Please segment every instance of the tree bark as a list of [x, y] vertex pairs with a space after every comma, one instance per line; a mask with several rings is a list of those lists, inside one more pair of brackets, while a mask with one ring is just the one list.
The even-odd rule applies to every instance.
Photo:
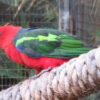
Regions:
[[84, 97], [90, 94], [99, 90], [100, 90], [100, 48], [99, 48], [92, 50], [85, 54], [80, 55], [78, 58], [74, 58], [67, 63], [64, 64], [59, 67], [53, 69], [49, 72], [50, 71], [46, 71], [40, 75], [38, 75], [34, 77], [32, 77], [18, 84], [0, 92], [0, 100], [76, 100], [80, 98]]

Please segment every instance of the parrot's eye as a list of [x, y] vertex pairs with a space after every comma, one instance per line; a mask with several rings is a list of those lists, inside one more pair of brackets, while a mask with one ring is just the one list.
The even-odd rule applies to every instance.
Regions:
[[2, 35], [2, 32], [0, 32], [0, 35]]

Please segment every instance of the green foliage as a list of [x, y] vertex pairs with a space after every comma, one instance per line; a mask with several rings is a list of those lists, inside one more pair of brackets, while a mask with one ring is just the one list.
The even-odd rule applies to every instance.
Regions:
[[21, 1], [19, 0], [9, 0], [9, 2], [6, 1], [8, 0], [0, 0], [2, 2], [7, 4], [11, 6], [17, 6], [19, 4], [17, 3]]
[[[5, 9], [7, 10], [1, 9], [5, 11], [4, 12], [3, 14], [6, 14], [2, 16], [6, 16], [5, 17], [5, 18], [3, 17], [3, 24], [9, 23], [13, 23], [18, 25], [22, 25], [24, 27], [50, 27], [54, 28], [52, 27], [56, 28], [58, 24], [57, 23], [58, 19], [57, 15], [58, 17], [57, 5], [55, 4], [57, 4], [56, 0], [52, 1], [54, 0], [50, 1], [52, 0], [33, 0], [35, 2], [32, 2], [32, 0], [16, 0], [17, 1], [15, 3], [10, 0], [4, 0], [7, 2], [5, 2], [2, 0], [0, 1], [8, 5], [8, 4], [10, 5], [6, 8]], [[16, 1], [14, 0], [12, 0], [14, 1]], [[6, 12], [7, 11], [7, 14]], [[8, 17], [9, 16], [11, 17]]]
[[82, 99], [78, 99], [81, 100], [100, 100], [100, 92], [92, 94], [91, 95]]

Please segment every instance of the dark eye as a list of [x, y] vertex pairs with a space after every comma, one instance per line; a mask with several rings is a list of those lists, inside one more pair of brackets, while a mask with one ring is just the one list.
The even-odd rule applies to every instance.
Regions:
[[2, 32], [0, 32], [0, 35], [2, 35]]

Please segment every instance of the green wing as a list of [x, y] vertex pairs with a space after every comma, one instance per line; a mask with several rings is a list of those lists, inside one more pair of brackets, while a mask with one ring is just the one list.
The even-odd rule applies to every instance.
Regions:
[[77, 56], [82, 53], [86, 52], [92, 48], [84, 47], [84, 43], [76, 38], [76, 37], [66, 33], [59, 32], [58, 30], [52, 29], [26, 29], [22, 28], [16, 35], [14, 41], [15, 47], [21, 52], [27, 55], [27, 56], [34, 57], [41, 57], [45, 56], [50, 57], [65, 58], [70, 57]]

